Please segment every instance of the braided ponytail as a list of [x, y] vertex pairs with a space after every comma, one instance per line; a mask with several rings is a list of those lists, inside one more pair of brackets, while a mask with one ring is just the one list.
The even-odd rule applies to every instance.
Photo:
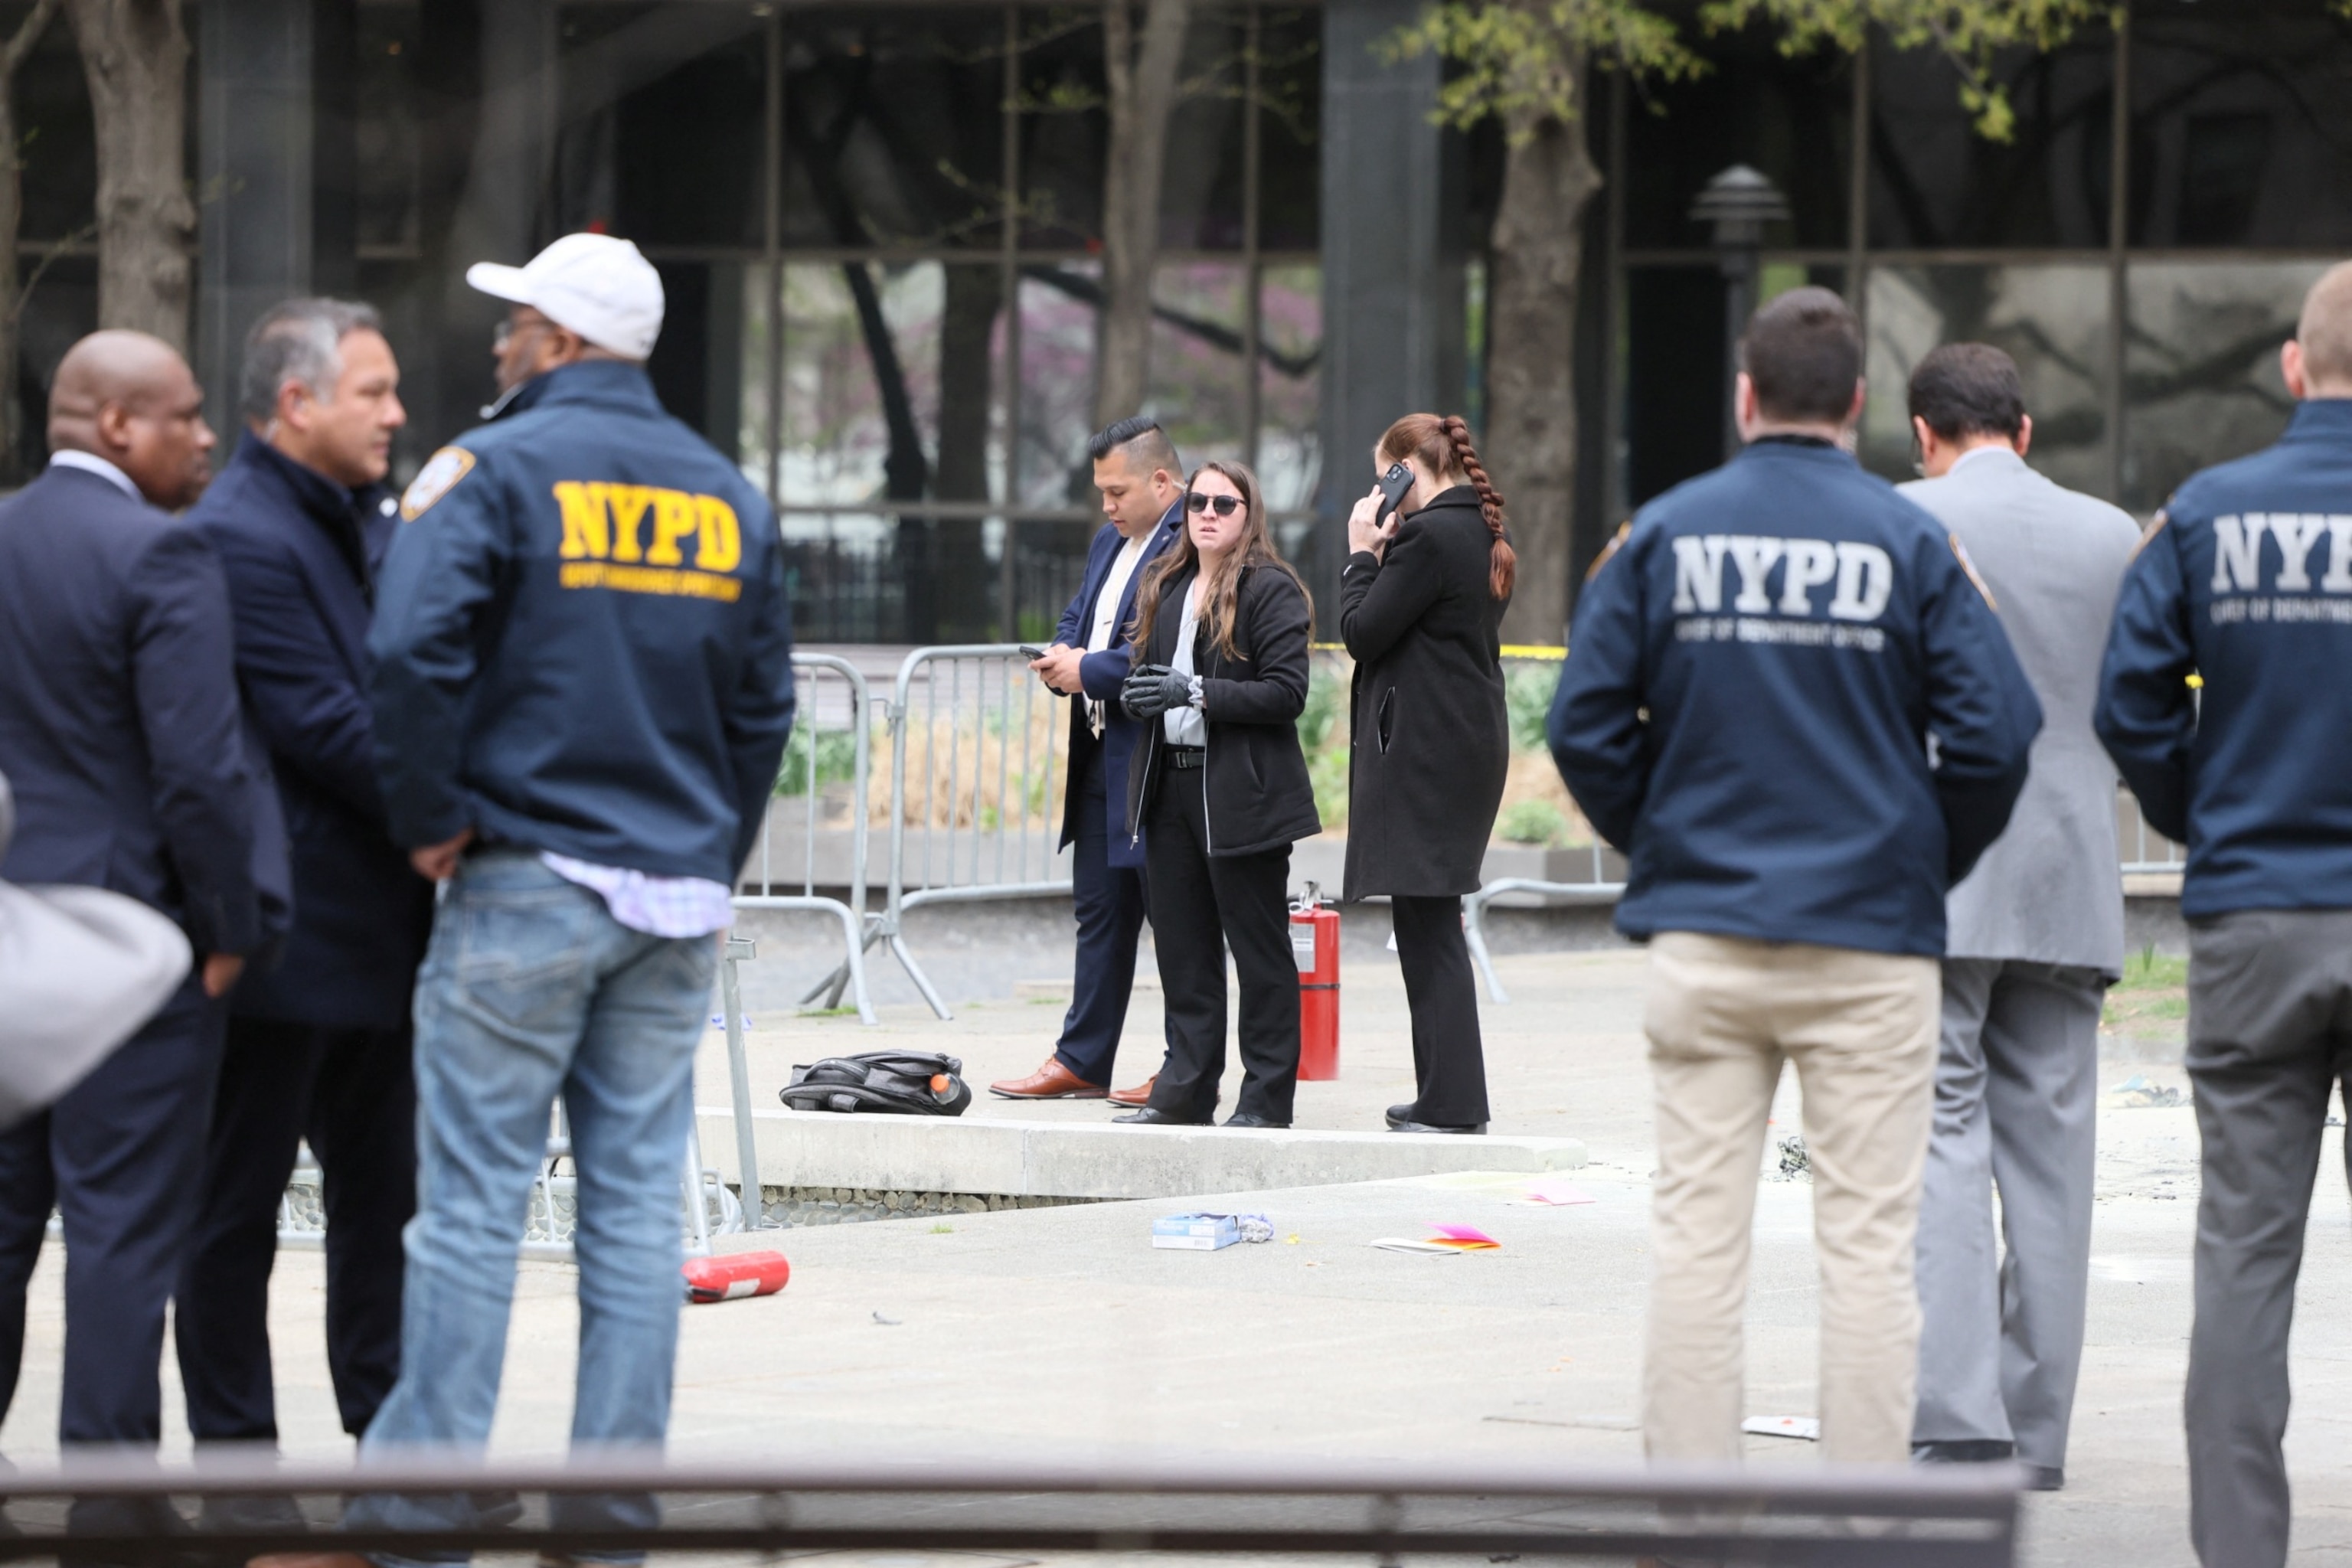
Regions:
[[1452, 447], [1453, 465], [1467, 478], [1479, 498], [1482, 513], [1493, 540], [1490, 554], [1490, 583], [1493, 597], [1499, 601], [1509, 597], [1515, 582], [1516, 553], [1505, 537], [1504, 500], [1493, 486], [1474, 447], [1466, 421], [1458, 416], [1448, 416], [1442, 421], [1441, 428]]

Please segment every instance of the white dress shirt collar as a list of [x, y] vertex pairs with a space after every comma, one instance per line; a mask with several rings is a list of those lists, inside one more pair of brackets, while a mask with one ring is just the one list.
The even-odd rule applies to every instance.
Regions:
[[131, 499], [143, 503], [144, 499], [131, 478], [115, 464], [100, 457], [78, 450], [67, 449], [52, 453], [49, 466], [77, 468], [102, 478], [114, 485]]

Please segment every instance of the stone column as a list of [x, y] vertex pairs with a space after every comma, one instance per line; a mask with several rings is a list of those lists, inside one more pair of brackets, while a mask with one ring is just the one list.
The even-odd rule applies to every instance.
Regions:
[[1324, 14], [1320, 223], [1324, 326], [1320, 371], [1322, 459], [1315, 560], [1300, 563], [1318, 595], [1319, 637], [1336, 636], [1338, 576], [1346, 556], [1345, 519], [1353, 500], [1370, 488], [1370, 448], [1393, 418], [1412, 411], [1457, 412], [1463, 400], [1465, 372], [1464, 220], [1453, 197], [1459, 186], [1445, 133], [1429, 121], [1439, 82], [1439, 64], [1428, 56], [1390, 66], [1376, 49], [1381, 41], [1420, 16], [1423, 0], [1331, 0]]
[[206, 392], [206, 416], [221, 434], [223, 460], [242, 425], [235, 411], [243, 336], [259, 313], [284, 297], [310, 290], [313, 257], [313, 0], [239, 0], [199, 6], [197, 182], [201, 246], [194, 335], [198, 375]]

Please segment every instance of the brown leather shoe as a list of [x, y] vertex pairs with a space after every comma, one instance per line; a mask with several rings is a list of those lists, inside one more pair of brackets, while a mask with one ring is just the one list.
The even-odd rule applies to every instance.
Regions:
[[1025, 1078], [997, 1081], [990, 1085], [992, 1094], [1013, 1100], [1038, 1100], [1059, 1099], [1086, 1100], [1106, 1098], [1107, 1089], [1078, 1078], [1056, 1057], [1049, 1057], [1036, 1071]]
[[1142, 1106], [1148, 1104], [1158, 1077], [1156, 1073], [1141, 1084], [1127, 1089], [1111, 1091], [1107, 1097], [1113, 1103], [1128, 1106]]

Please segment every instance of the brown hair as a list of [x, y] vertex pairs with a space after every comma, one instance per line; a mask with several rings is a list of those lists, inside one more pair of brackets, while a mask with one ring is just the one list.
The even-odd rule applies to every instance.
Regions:
[[[1253, 565], [1266, 566], [1289, 578], [1307, 600], [1311, 626], [1312, 599], [1297, 574], [1276, 551], [1265, 523], [1259, 484], [1252, 469], [1238, 462], [1213, 461], [1203, 463], [1187, 481], [1187, 499], [1202, 473], [1215, 472], [1229, 481], [1243, 498], [1244, 519], [1241, 538], [1215, 566], [1204, 590], [1202, 619], [1218, 648], [1228, 658], [1243, 658], [1234, 641], [1238, 589], [1244, 569]], [[1137, 593], [1140, 613], [1132, 643], [1139, 650], [1149, 646], [1164, 584], [1200, 559], [1190, 531], [1188, 498], [1186, 525], [1181, 529], [1176, 542], [1152, 563]]]
[[1998, 436], [2014, 441], [2022, 430], [2025, 415], [2020, 372], [2011, 356], [1995, 346], [1975, 342], [1956, 342], [1938, 346], [1923, 358], [1911, 374], [1907, 395], [1909, 415], [1925, 420], [1931, 432], [1948, 443], [1973, 437]]
[[1394, 464], [1410, 456], [1433, 476], [1462, 475], [1476, 492], [1484, 518], [1493, 541], [1490, 552], [1490, 587], [1494, 599], [1506, 600], [1512, 592], [1516, 572], [1516, 553], [1505, 536], [1505, 500], [1494, 488], [1476, 452], [1466, 421], [1458, 416], [1441, 416], [1415, 413], [1396, 420], [1383, 436], [1377, 448], [1379, 458]]
[[1738, 364], [1752, 382], [1759, 413], [1770, 419], [1843, 424], [1850, 412], [1864, 363], [1864, 347], [1858, 321], [1843, 299], [1827, 289], [1810, 285], [1781, 293], [1756, 311], [1738, 341]]

